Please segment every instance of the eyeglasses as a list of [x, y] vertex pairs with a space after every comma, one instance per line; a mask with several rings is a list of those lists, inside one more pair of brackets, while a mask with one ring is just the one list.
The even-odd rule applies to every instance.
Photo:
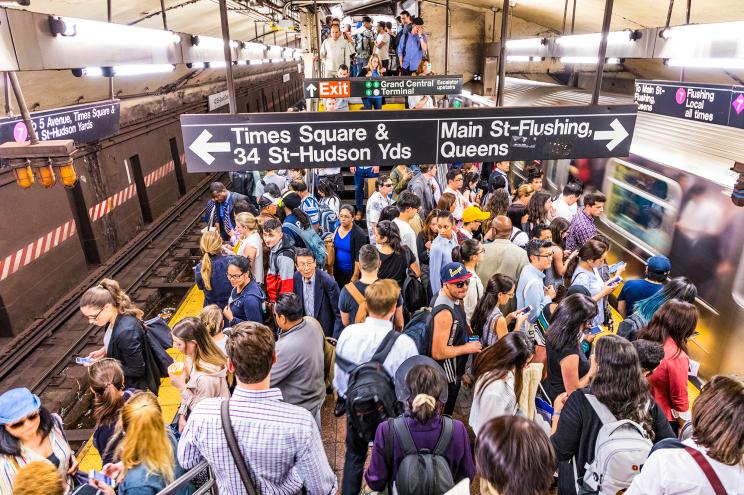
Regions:
[[105, 308], [105, 306], [104, 306], [94, 315], [93, 316], [87, 315], [86, 316], [89, 322], [90, 321], [95, 321], [100, 315]]
[[20, 420], [14, 423], [8, 424], [8, 427], [12, 429], [16, 429], [20, 428], [26, 424], [26, 422], [32, 422], [39, 418], [40, 412], [35, 410], [35, 412]]
[[464, 179], [461, 177], [457, 177], [459, 178], [455, 178], [454, 181], [455, 182], [462, 182]]
[[244, 276], [245, 274], [246, 273], [236, 274], [229, 274], [228, 272], [227, 277], [227, 278], [233, 280], [237, 280]]
[[450, 284], [460, 289], [465, 287], [469, 286], [470, 280], [471, 279], [466, 279], [468, 280], [465, 280]]
[[316, 260], [312, 260], [308, 262], [297, 262], [297, 266], [300, 268], [307, 267], [311, 267], [315, 265], [316, 264]]
[[555, 255], [552, 252], [548, 254], [538, 254], [534, 256], [541, 257], [551, 258]]

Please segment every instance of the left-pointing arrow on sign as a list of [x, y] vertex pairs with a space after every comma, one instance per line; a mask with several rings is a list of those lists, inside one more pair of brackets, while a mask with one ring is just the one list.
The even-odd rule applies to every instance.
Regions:
[[610, 123], [612, 130], [610, 131], [595, 131], [593, 140], [611, 140], [606, 144], [607, 149], [611, 151], [626, 138], [630, 135], [617, 118]]
[[310, 83], [306, 88], [306, 89], [310, 95], [310, 97], [314, 97], [317, 88], [314, 84]]
[[201, 134], [193, 141], [189, 148], [192, 151], [208, 165], [210, 165], [215, 159], [211, 153], [218, 152], [231, 152], [230, 142], [208, 142], [213, 135], [207, 130], [203, 130]]

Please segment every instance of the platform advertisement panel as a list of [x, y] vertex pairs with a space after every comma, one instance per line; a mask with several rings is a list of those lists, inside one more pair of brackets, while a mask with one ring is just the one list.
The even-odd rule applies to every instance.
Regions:
[[300, 167], [305, 168], [515, 160], [611, 157], [628, 155], [636, 118], [636, 105], [619, 106], [531, 108], [495, 108], [317, 113], [273, 113], [226, 115], [181, 115], [181, 121], [189, 172], [234, 171]]

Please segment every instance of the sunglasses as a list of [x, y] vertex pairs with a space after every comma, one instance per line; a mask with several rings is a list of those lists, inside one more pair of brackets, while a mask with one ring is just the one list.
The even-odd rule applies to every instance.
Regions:
[[466, 280], [450, 284], [460, 289], [465, 287], [469, 286], [470, 280], [471, 279], [468, 279]]
[[20, 428], [26, 424], [26, 422], [32, 422], [39, 418], [40, 413], [37, 411], [16, 422], [8, 424], [8, 427], [12, 429], [16, 429]]

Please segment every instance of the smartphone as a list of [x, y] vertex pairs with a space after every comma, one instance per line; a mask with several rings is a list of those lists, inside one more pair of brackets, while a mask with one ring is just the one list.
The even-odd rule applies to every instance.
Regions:
[[89, 479], [95, 479], [113, 488], [116, 486], [116, 482], [111, 478], [100, 472], [94, 470], [90, 470], [89, 475]]
[[609, 266], [608, 269], [609, 273], [611, 274], [615, 273], [618, 269], [626, 264], [623, 260], [619, 262]]
[[476, 335], [475, 335], [468, 337], [468, 341], [471, 342], [479, 341], [480, 339], [480, 337]]
[[594, 326], [587, 331], [587, 334], [592, 335], [596, 335], [602, 332], [602, 328], [599, 326]]
[[616, 276], [615, 278], [611, 279], [610, 284], [612, 284], [612, 285], [620, 283], [623, 279], [621, 276]]
[[532, 309], [533, 309], [531, 305], [529, 305], [519, 310], [519, 312], [524, 313], [524, 314], [531, 313]]
[[93, 362], [91, 358], [78, 356], [75, 358], [75, 362], [78, 364], [84, 365], [87, 364], [92, 364], [92, 362]]

